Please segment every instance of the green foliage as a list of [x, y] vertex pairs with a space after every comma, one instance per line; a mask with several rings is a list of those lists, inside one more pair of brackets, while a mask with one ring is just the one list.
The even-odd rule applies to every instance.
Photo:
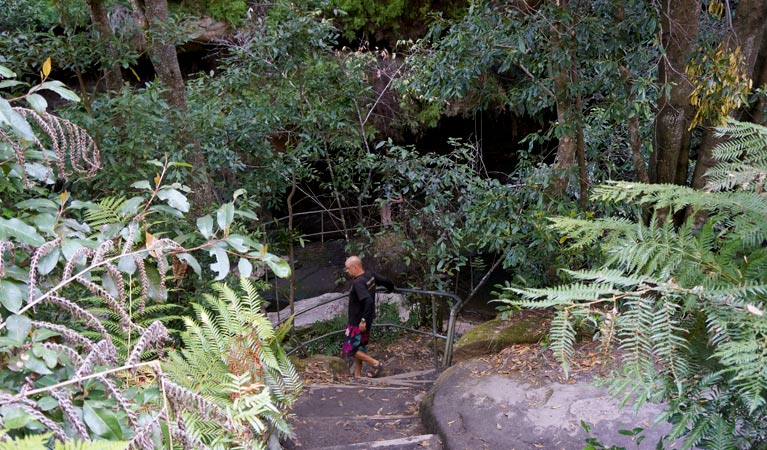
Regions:
[[47, 28], [53, 26], [58, 18], [58, 13], [51, 0], [4, 0], [3, 6], [0, 10], [0, 30], [34, 29], [39, 28]]
[[248, 3], [243, 0], [205, 0], [202, 4], [204, 9], [211, 17], [228, 23], [233, 25], [237, 25], [241, 24], [248, 9]]
[[[198, 219], [196, 232], [179, 235], [175, 222], [183, 222], [190, 207], [186, 195], [190, 188], [180, 183], [164, 183], [168, 172], [181, 165], [166, 161], [148, 161], [158, 173], [150, 180], [132, 183], [133, 196], [122, 193], [98, 202], [78, 200], [66, 191], [58, 195], [47, 190], [47, 183], [79, 175], [90, 175], [99, 170], [98, 150], [85, 130], [46, 112], [44, 103], [32, 100], [39, 90], [48, 89], [71, 101], [78, 98], [59, 82], [47, 80], [51, 67], [49, 59], [42, 66], [43, 81], [23, 95], [37, 110], [12, 106], [11, 102], [0, 97], [0, 132], [3, 150], [11, 156], [0, 160], [0, 169], [19, 181], [12, 185], [27, 196], [20, 202], [14, 192], [8, 218], [0, 217], [0, 352], [7, 370], [0, 372], [0, 421], [12, 439], [52, 432], [55, 441], [86, 440], [127, 441], [131, 448], [152, 449], [166, 445], [172, 439], [188, 448], [200, 448], [202, 440], [219, 449], [219, 442], [258, 437], [268, 432], [258, 417], [267, 416], [285, 432], [283, 412], [292, 398], [287, 390], [297, 382], [292, 368], [279, 358], [281, 350], [266, 318], [247, 316], [261, 325], [257, 334], [248, 336], [247, 349], [259, 348], [272, 357], [263, 359], [263, 371], [248, 377], [235, 370], [219, 388], [233, 403], [223, 407], [184, 386], [187, 374], [177, 379], [159, 364], [171, 347], [169, 331], [162, 323], [175, 319], [167, 314], [170, 270], [178, 285], [189, 266], [206, 279], [208, 266], [221, 280], [229, 274], [230, 258], [236, 258], [241, 274], [256, 267], [272, 267], [280, 277], [288, 274], [286, 263], [246, 236], [237, 234], [236, 218], [254, 215], [234, 207], [241, 190], [212, 214]], [[253, 311], [258, 307], [253, 286], [246, 285], [248, 305]], [[13, 78], [13, 72], [0, 65], [0, 77]], [[33, 161], [47, 173], [38, 181]], [[180, 242], [191, 242], [194, 248], [185, 249]], [[254, 392], [259, 382], [269, 388]], [[200, 420], [205, 422], [204, 432], [198, 433]], [[47, 153], [45, 147], [44, 138], [54, 150]], [[31, 124], [37, 124], [44, 133], [38, 134]], [[188, 298], [194, 291], [181, 293]], [[276, 359], [278, 372], [271, 365]]]
[[[410, 108], [434, 108], [436, 104], [446, 115], [469, 115], [478, 111], [507, 110], [519, 117], [534, 118], [546, 125], [525, 140], [531, 146], [546, 146], [564, 136], [573, 136], [575, 125], [583, 127], [590, 178], [598, 180], [628, 177], [634, 169], [622, 162], [629, 161], [628, 118], [638, 118], [641, 130], [649, 130], [654, 117], [654, 102], [659, 95], [655, 71], [659, 50], [656, 40], [659, 24], [656, 12], [650, 3], [638, 0], [620, 2], [571, 2], [566, 7], [557, 2], [505, 2], [472, 1], [465, 16], [457, 20], [435, 21], [426, 37], [417, 42], [408, 58], [407, 71], [398, 86]], [[572, 101], [576, 94], [588, 108], [552, 122], [552, 113], [562, 113], [563, 102]], [[558, 66], [571, 71], [565, 86], [557, 83]], [[652, 147], [649, 132], [645, 131], [641, 139], [646, 152]], [[628, 70], [631, 86], [627, 86], [620, 73]]]
[[[205, 304], [195, 304], [196, 319], [186, 319], [186, 331], [181, 337], [184, 345], [182, 350], [171, 352], [169, 361], [164, 366], [168, 373], [189, 389], [200, 394], [237, 417], [246, 418], [257, 435], [265, 432], [268, 426], [282, 434], [288, 434], [290, 430], [283, 414], [300, 392], [301, 382], [292, 364], [281, 347], [279, 336], [286, 331], [275, 331], [262, 311], [263, 302], [252, 282], [242, 277], [240, 284], [241, 294], [222, 284], [214, 284], [217, 297], [205, 294]], [[189, 423], [186, 431], [206, 443], [212, 438], [221, 443], [221, 436], [208, 435], [210, 428], [204, 414], [191, 411], [187, 419]], [[256, 413], [249, 410], [255, 405], [262, 405]], [[241, 445], [246, 436], [239, 436]]]
[[[31, 436], [0, 441], [0, 450], [45, 450], [52, 448], [55, 450], [124, 450], [128, 448], [128, 442], [121, 442], [97, 441], [94, 442], [73, 440], [64, 442], [53, 441], [50, 434]], [[0, 436], [4, 436], [7, 430], [1, 430]]]
[[358, 31], [370, 26], [375, 29], [380, 29], [387, 26], [392, 26], [392, 22], [401, 17], [406, 10], [406, 0], [388, 0], [384, 1], [364, 0], [360, 1], [346, 0], [334, 0], [329, 6], [329, 8], [339, 9], [346, 13], [339, 20], [346, 32], [348, 38], [353, 38]]
[[[767, 301], [767, 253], [764, 244], [767, 234], [763, 225], [767, 218], [762, 184], [767, 172], [765, 139], [767, 132], [763, 127], [734, 122], [719, 130], [734, 137], [715, 151], [724, 162], [709, 173], [712, 181], [705, 191], [694, 191], [677, 186], [613, 183], [597, 188], [597, 197], [606, 202], [626, 202], [657, 213], [649, 222], [606, 219], [590, 221], [555, 219], [551, 228], [581, 247], [599, 239], [606, 254], [606, 264], [598, 270], [568, 272], [574, 283], [542, 289], [510, 289], [524, 300], [506, 299], [507, 303], [537, 307], [558, 306], [560, 323], [552, 327], [552, 346], [565, 369], [572, 354], [572, 339], [565, 323], [569, 316], [597, 313], [605, 345], [610, 349], [613, 336], [620, 346], [623, 365], [611, 384], [613, 393], [638, 406], [647, 401], [665, 401], [669, 406], [662, 417], [674, 424], [669, 439], [684, 436], [684, 448], [746, 448], [767, 438], [767, 343], [767, 319], [764, 312]], [[669, 212], [690, 210], [688, 222], [679, 227], [673, 225]], [[737, 182], [726, 182], [729, 172]]]
[[[452, 141], [453, 151], [445, 155], [420, 155], [411, 148], [381, 143], [387, 153], [375, 159], [375, 170], [383, 176], [375, 184], [375, 190], [392, 199], [403, 199], [395, 204], [394, 232], [400, 239], [398, 246], [403, 248], [402, 256], [408, 265], [408, 273], [419, 286], [430, 286], [437, 289], [454, 290], [458, 273], [471, 270], [472, 254], [491, 253], [499, 257], [503, 268], [513, 270], [524, 268], [523, 277], [530, 286], [539, 285], [554, 275], [553, 267], [583, 264], [595, 255], [588, 252], [565, 254], [559, 252], [561, 245], [557, 237], [546, 230], [546, 210], [551, 214], [576, 214], [576, 206], [566, 200], [558, 201], [549, 197], [544, 188], [551, 173], [544, 168], [532, 169], [521, 168], [511, 176], [511, 182], [505, 185], [485, 175], [482, 160], [476, 148], [465, 143]], [[358, 252], [369, 251], [370, 246], [363, 246]], [[385, 257], [385, 250], [377, 257]]]
[[350, 0], [332, 0], [321, 6], [328, 16], [335, 16], [334, 20], [344, 37], [350, 40], [359, 39], [380, 41], [386, 38], [393, 47], [394, 42], [400, 39], [414, 38], [420, 36], [424, 31], [424, 18], [435, 15], [443, 15], [452, 19], [459, 17], [464, 13], [466, 1], [462, 0], [439, 1], [429, 0], [387, 0], [383, 1], [363, 0], [358, 1]]

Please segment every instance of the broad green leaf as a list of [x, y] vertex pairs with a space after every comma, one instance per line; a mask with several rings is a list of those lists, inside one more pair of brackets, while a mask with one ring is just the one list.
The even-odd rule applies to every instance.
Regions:
[[36, 401], [39, 408], [43, 411], [49, 411], [57, 407], [58, 407], [58, 401], [51, 396], [45, 396]]
[[168, 205], [183, 212], [188, 212], [190, 206], [186, 196], [177, 190], [173, 189], [161, 189], [157, 194], [159, 199], [167, 201]]
[[137, 269], [137, 265], [133, 256], [124, 256], [119, 259], [117, 268], [120, 271], [127, 274], [134, 274]]
[[39, 247], [45, 243], [45, 239], [37, 233], [36, 229], [17, 218], [5, 219], [0, 218], [0, 238], [14, 237], [23, 243], [30, 245], [34, 247]]
[[287, 261], [274, 255], [269, 253], [265, 253], [262, 257], [262, 260], [267, 263], [276, 276], [282, 278], [286, 278], [290, 276], [290, 267]]
[[141, 197], [132, 197], [125, 202], [120, 208], [119, 213], [125, 215], [135, 215], [138, 211], [138, 206], [144, 203], [145, 199]]
[[76, 252], [84, 247], [82, 243], [77, 240], [73, 239], [66, 239], [66, 238], [62, 240], [61, 249], [65, 259], [68, 261], [73, 257]]
[[46, 348], [39, 344], [37, 344], [32, 347], [32, 351], [35, 356], [42, 358], [48, 368], [53, 368], [57, 365], [58, 361], [58, 354], [54, 351]]
[[50, 273], [56, 266], [59, 260], [61, 253], [58, 248], [54, 248], [53, 250], [41, 258], [38, 264], [37, 271], [42, 275], [46, 275]]
[[102, 276], [102, 285], [104, 288], [112, 297], [117, 298], [119, 297], [119, 291], [117, 286], [117, 282], [110, 272], [105, 272]]
[[17, 284], [7, 280], [0, 280], [0, 301], [7, 310], [15, 314], [19, 311], [23, 303], [23, 296], [22, 289]]
[[8, 317], [6, 321], [6, 328], [8, 332], [7, 337], [18, 346], [24, 344], [32, 328], [31, 320], [27, 316], [15, 314]]
[[199, 263], [195, 257], [188, 253], [183, 253], [176, 255], [179, 259], [187, 263], [194, 271], [198, 276], [202, 273], [201, 267]]
[[147, 265], [146, 267], [147, 277], [149, 281], [148, 297], [161, 303], [167, 301], [168, 291], [161, 281], [159, 273], [154, 265]]
[[0, 98], [0, 124], [4, 123], [10, 126], [16, 135], [21, 139], [30, 142], [34, 141], [35, 136], [30, 125], [20, 114], [13, 110], [10, 104], [7, 100]]
[[217, 222], [221, 230], [226, 230], [230, 227], [233, 222], [234, 218], [234, 207], [233, 203], [226, 203], [219, 208], [217, 212]]
[[222, 248], [218, 247], [211, 247], [209, 250], [209, 254], [216, 257], [216, 262], [210, 265], [210, 269], [218, 273], [218, 274], [214, 280], [219, 281], [225, 278], [228, 274], [230, 270], [230, 264], [228, 256]]
[[235, 210], [235, 215], [239, 216], [256, 221], [258, 220], [258, 216], [253, 212], [249, 210], [242, 210], [239, 209]]
[[3, 421], [4, 429], [9, 430], [22, 428], [33, 419], [22, 409], [18, 408], [5, 407], [0, 409], [0, 413], [3, 417]]
[[26, 368], [38, 374], [43, 375], [47, 375], [53, 373], [47, 366], [43, 360], [27, 352], [24, 354], [25, 358], [22, 358], [23, 363]]
[[197, 226], [200, 232], [204, 238], [209, 239], [213, 236], [213, 220], [210, 215], [206, 215], [197, 219]]
[[157, 204], [149, 208], [150, 211], [159, 211], [170, 215], [179, 218], [184, 218], [184, 213], [177, 209], [166, 205]]
[[24, 83], [16, 80], [2, 80], [4, 81], [0, 81], [0, 88], [12, 87], [15, 86], [21, 85], [25, 85], [28, 83]]
[[96, 203], [89, 201], [72, 200], [69, 205], [67, 209], [95, 209], [99, 207]]
[[131, 184], [131, 187], [139, 189], [143, 189], [151, 191], [153, 190], [148, 180], [140, 180], [142, 181], [138, 181]]
[[80, 100], [79, 96], [65, 86], [62, 82], [58, 81], [49, 81], [41, 84], [39, 89], [47, 89], [57, 93], [63, 98], [70, 101], [79, 102]]
[[47, 184], [51, 184], [55, 183], [53, 172], [51, 168], [43, 164], [35, 162], [27, 162], [25, 165], [26, 173], [32, 178], [40, 182]]
[[123, 437], [123, 432], [116, 417], [113, 412], [97, 406], [93, 406], [93, 402], [86, 401], [83, 406], [83, 419], [90, 429], [97, 435], [106, 439], [121, 440]]
[[250, 249], [245, 245], [245, 241], [244, 237], [237, 235], [231, 235], [225, 240], [232, 248], [238, 252], [243, 253], [247, 252]]
[[53, 337], [56, 337], [61, 335], [59, 332], [51, 330], [47, 328], [36, 328], [32, 333], [32, 338], [33, 342], [43, 342]]
[[45, 112], [48, 106], [48, 104], [44, 97], [38, 94], [31, 94], [26, 97], [26, 99], [32, 109], [41, 114]]
[[53, 210], [53, 212], [58, 211], [58, 205], [51, 200], [47, 199], [32, 199], [23, 201], [16, 204], [16, 207], [20, 209], [27, 209], [36, 211], [47, 210]]
[[248, 259], [244, 258], [240, 258], [238, 265], [238, 270], [241, 276], [248, 278], [250, 277], [252, 273], [253, 267], [251, 263]]
[[0, 76], [4, 77], [5, 78], [11, 78], [16, 77], [16, 73], [11, 70], [8, 68], [2, 65], [0, 65]]

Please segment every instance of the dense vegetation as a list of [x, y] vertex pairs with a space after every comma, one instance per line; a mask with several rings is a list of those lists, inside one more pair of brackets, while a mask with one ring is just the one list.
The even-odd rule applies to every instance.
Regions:
[[[766, 139], [764, 94], [767, 83], [767, 4], [760, 0], [449, 1], [324, 1], [288, 2], [127, 0], [5, 1], [0, 9], [0, 272], [0, 426], [3, 439], [67, 441], [105, 439], [133, 448], [231, 448], [265, 444], [288, 432], [284, 417], [301, 383], [279, 344], [289, 328], [273, 329], [259, 311], [269, 272], [289, 277], [293, 247], [304, 240], [293, 214], [297, 208], [324, 210], [351, 250], [398, 261], [408, 269], [400, 281], [470, 295], [499, 267], [511, 276], [501, 296], [506, 303], [553, 310], [552, 346], [566, 370], [578, 330], [594, 329], [607, 350], [619, 344], [626, 361], [613, 386], [629, 400], [668, 402], [666, 416], [687, 447], [744, 448], [767, 439], [764, 188]], [[505, 117], [539, 130], [514, 143], [514, 167], [502, 167], [485, 159], [486, 148], [479, 136], [450, 136], [435, 154], [410, 142], [449, 117]], [[268, 225], [273, 214], [288, 214], [287, 224]]]

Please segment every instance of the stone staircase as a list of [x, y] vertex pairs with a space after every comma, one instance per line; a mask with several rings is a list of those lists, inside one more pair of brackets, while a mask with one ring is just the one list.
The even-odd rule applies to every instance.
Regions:
[[293, 440], [285, 444], [287, 450], [360, 450], [365, 449], [388, 450], [443, 450], [443, 445], [438, 436], [426, 433], [418, 413], [421, 402], [439, 374], [434, 370], [423, 370], [373, 379], [355, 378], [344, 384], [321, 384], [307, 385], [302, 394], [294, 405], [291, 423], [295, 432]]

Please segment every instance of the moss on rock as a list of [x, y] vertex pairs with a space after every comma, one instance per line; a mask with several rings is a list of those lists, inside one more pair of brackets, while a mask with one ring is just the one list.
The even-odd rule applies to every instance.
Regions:
[[549, 329], [547, 320], [539, 316], [527, 316], [510, 320], [495, 319], [484, 323], [470, 330], [462, 336], [456, 344], [454, 350], [454, 359], [458, 361], [465, 360], [484, 355], [495, 353], [509, 346], [516, 344], [526, 344], [539, 342]]
[[334, 375], [348, 375], [349, 363], [342, 358], [338, 357], [320, 354], [316, 354], [303, 359], [295, 357], [291, 358], [291, 359], [298, 372], [304, 372], [309, 371], [315, 373], [322, 372]]

